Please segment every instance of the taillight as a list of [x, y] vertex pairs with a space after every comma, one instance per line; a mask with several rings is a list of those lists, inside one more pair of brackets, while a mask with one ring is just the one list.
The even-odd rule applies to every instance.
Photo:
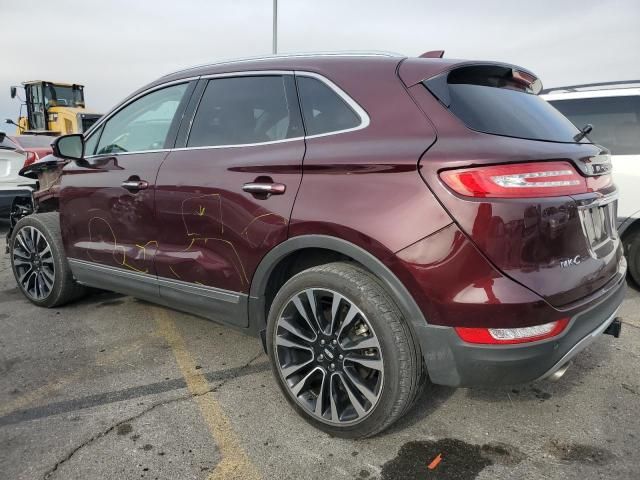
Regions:
[[539, 162], [499, 165], [442, 171], [439, 176], [450, 188], [461, 195], [473, 197], [516, 198], [549, 197], [585, 193], [589, 191], [586, 178], [580, 175], [570, 163], [558, 161], [556, 162]]
[[479, 328], [457, 327], [455, 329], [459, 337], [465, 342], [479, 344], [516, 344], [537, 341], [553, 337], [561, 333], [569, 323], [570, 318], [564, 318], [559, 320], [540, 325], [520, 328]]
[[35, 161], [39, 159], [39, 158], [36, 152], [28, 151], [26, 152], [27, 156], [24, 163], [23, 168], [28, 166], [34, 163]]

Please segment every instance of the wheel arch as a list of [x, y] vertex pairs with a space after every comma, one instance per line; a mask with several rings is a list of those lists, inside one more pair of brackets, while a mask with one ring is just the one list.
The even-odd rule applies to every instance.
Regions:
[[619, 225], [618, 229], [618, 233], [622, 239], [623, 237], [640, 228], [640, 210], [631, 216], [627, 218]]
[[[428, 325], [426, 319], [408, 290], [393, 272], [378, 258], [363, 248], [348, 241], [327, 235], [318, 235], [313, 234], [293, 237], [273, 248], [261, 261], [256, 270], [251, 283], [248, 314], [250, 327], [257, 335], [265, 329], [268, 312], [268, 302], [269, 284], [278, 273], [278, 268], [290, 261], [292, 257], [306, 251], [327, 256], [328, 261], [335, 261], [341, 259], [346, 259], [356, 262], [376, 276], [391, 295], [415, 333], [420, 337], [420, 333], [426, 330]], [[316, 264], [328, 263], [326, 260]]]

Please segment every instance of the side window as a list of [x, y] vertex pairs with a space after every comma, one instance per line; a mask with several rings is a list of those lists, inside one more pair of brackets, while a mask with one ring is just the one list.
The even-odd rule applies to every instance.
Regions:
[[262, 143], [304, 136], [303, 132], [297, 100], [295, 96], [294, 80], [292, 75], [276, 76], [251, 76], [210, 79], [204, 92], [194, 119], [186, 147], [218, 146]]
[[358, 116], [339, 95], [323, 82], [315, 78], [298, 76], [297, 81], [298, 89], [301, 100], [304, 122], [307, 135], [314, 135], [350, 129], [359, 126], [362, 121]]
[[96, 154], [103, 154], [152, 150], [164, 148], [166, 139], [175, 114], [187, 88], [187, 83], [161, 89], [150, 93], [131, 103], [118, 112], [105, 123], [99, 141]]
[[89, 138], [85, 139], [85, 148], [84, 155], [89, 156], [94, 155], [96, 150], [97, 144], [104, 126], [100, 126], [96, 131], [95, 130]]
[[613, 155], [640, 155], [640, 96], [619, 96], [617, 97], [603, 97], [549, 101], [552, 105], [567, 117], [577, 128], [582, 128], [588, 123], [593, 125], [593, 130], [588, 136], [592, 141], [609, 149]]

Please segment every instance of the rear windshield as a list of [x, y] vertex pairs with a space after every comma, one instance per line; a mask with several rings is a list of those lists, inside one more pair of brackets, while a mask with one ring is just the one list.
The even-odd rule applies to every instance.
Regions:
[[13, 150], [17, 149], [17, 145], [13, 142], [7, 137], [5, 135], [0, 142], [0, 149], [9, 150]]
[[532, 92], [527, 86], [512, 78], [512, 69], [504, 67], [485, 66], [481, 67], [464, 67], [450, 72], [446, 77], [446, 86], [443, 78], [426, 80], [423, 84], [469, 128], [484, 133], [535, 140], [575, 143], [574, 136], [579, 133], [578, 129], [563, 115], [545, 101]]
[[565, 115], [577, 126], [584, 125], [588, 123], [593, 125], [593, 131], [588, 135], [593, 141], [607, 148], [615, 155], [640, 155], [640, 96], [619, 96], [617, 97], [605, 97], [559, 100], [549, 101], [552, 105]]

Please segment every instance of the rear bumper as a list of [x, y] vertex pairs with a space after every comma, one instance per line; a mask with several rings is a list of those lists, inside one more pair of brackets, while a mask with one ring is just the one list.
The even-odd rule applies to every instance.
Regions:
[[501, 385], [523, 383], [547, 378], [567, 364], [572, 358], [595, 340], [611, 323], [614, 319], [626, 292], [626, 282], [622, 274], [603, 298], [574, 316], [563, 333], [555, 338], [525, 344], [496, 346], [472, 344], [462, 341], [451, 327], [428, 326], [419, 336], [422, 344], [422, 349], [432, 382], [443, 385], [458, 386]]

